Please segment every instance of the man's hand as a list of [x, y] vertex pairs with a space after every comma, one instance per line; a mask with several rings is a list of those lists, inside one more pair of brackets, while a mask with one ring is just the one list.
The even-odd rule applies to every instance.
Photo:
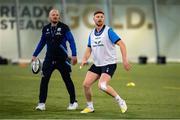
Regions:
[[131, 69], [131, 65], [129, 64], [127, 60], [125, 60], [124, 62], [123, 60], [123, 65], [125, 70], [129, 71]]
[[71, 59], [71, 61], [72, 65], [78, 64], [77, 63], [77, 57], [76, 56], [72, 56]]
[[83, 66], [87, 64], [87, 60], [83, 59], [80, 66], [80, 68], [81, 70]]
[[34, 56], [32, 56], [31, 62], [36, 60], [37, 58]]

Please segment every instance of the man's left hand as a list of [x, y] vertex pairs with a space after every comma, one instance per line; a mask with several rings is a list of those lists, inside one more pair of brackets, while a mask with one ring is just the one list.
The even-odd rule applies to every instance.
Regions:
[[128, 71], [131, 69], [131, 65], [126, 61], [123, 61], [123, 65], [125, 70]]
[[76, 56], [72, 56], [71, 59], [71, 61], [72, 65], [78, 64], [77, 63], [77, 57]]

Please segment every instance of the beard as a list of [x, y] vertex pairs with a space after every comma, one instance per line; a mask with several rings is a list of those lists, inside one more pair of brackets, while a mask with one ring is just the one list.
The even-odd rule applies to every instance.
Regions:
[[55, 18], [50, 21], [55, 24], [58, 22], [58, 19], [55, 19]]
[[103, 22], [101, 21], [99, 21], [95, 24], [99, 27], [103, 25]]
[[51, 18], [51, 23], [56, 24], [58, 23], [58, 19], [56, 18]]
[[52, 21], [53, 24], [57, 24], [59, 22], [57, 21]]

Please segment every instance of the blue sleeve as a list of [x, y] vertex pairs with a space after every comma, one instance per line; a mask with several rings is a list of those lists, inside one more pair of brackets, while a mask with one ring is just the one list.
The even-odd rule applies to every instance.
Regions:
[[116, 44], [120, 39], [121, 41], [121, 39], [112, 29], [111, 27], [108, 31], [108, 34], [109, 38], [112, 42], [112, 43]]
[[33, 56], [37, 57], [38, 55], [41, 51], [45, 45], [46, 44], [45, 35], [44, 36], [43, 32], [40, 40], [33, 54]]
[[86, 46], [91, 47], [91, 40], [89, 35], [88, 44], [88, 45]]
[[68, 41], [69, 42], [72, 53], [72, 56], [77, 56], [76, 47], [75, 41], [73, 36], [71, 32], [69, 31], [67, 32], [66, 32], [65, 36]]

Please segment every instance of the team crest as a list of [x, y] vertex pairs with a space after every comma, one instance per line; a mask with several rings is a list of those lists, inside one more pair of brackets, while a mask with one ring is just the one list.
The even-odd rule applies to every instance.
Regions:
[[56, 36], [57, 35], [61, 35], [61, 28], [57, 28]]
[[49, 28], [46, 29], [46, 34], [50, 34]]
[[60, 32], [61, 30], [61, 28], [58, 28], [57, 31]]

